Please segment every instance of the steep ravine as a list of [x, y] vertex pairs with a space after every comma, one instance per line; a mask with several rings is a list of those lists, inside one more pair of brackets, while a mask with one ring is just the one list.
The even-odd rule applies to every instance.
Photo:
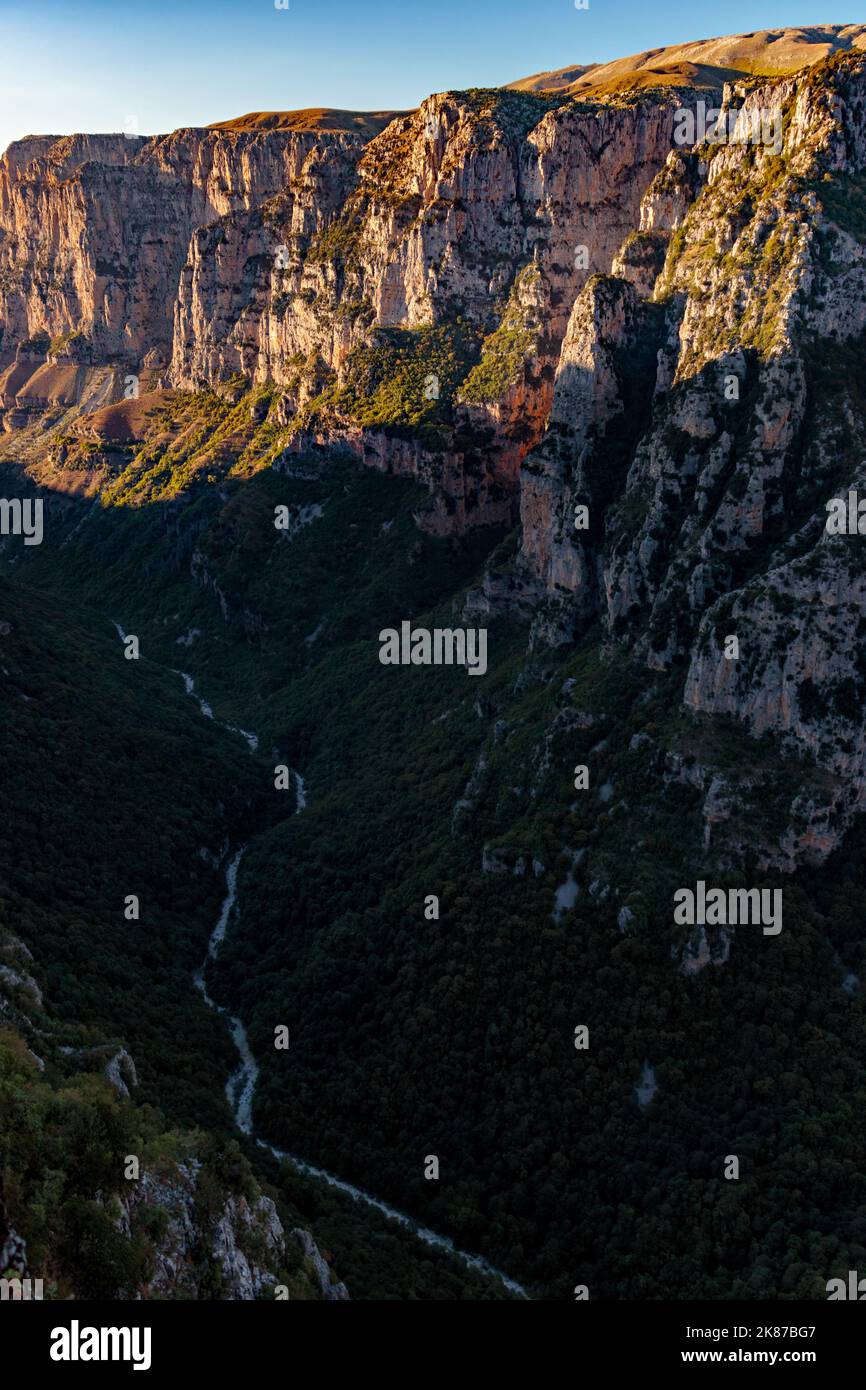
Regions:
[[[431, 1230], [383, 1200], [293, 1153], [277, 1149], [255, 1132], [252, 1119], [253, 1100], [259, 1070], [242, 1021], [231, 1014], [209, 996], [204, 978], [208, 959], [216, 959], [237, 905], [239, 865], [248, 846], [242, 846], [232, 854], [226, 853], [226, 894], [209, 942], [205, 959], [194, 977], [194, 983], [209, 1007], [225, 1018], [240, 1059], [239, 1064], [226, 1083], [226, 1094], [238, 1129], [281, 1162], [287, 1162], [304, 1175], [326, 1183], [346, 1194], [354, 1201], [374, 1208], [388, 1219], [409, 1231], [426, 1245], [457, 1258], [461, 1263], [501, 1282], [512, 1293], [523, 1298], [529, 1297], [523, 1286], [479, 1256], [460, 1250], [450, 1239]], [[186, 691], [196, 702], [205, 718], [215, 719], [212, 708], [195, 690], [192, 677], [177, 671], [183, 678]], [[301, 773], [293, 771], [296, 782], [296, 814], [302, 813], [307, 804], [306, 786]], [[247, 741], [251, 754], [257, 750], [259, 740], [255, 734], [217, 720], [227, 731], [239, 734]], [[120, 624], [114, 623], [121, 641], [127, 638]]]

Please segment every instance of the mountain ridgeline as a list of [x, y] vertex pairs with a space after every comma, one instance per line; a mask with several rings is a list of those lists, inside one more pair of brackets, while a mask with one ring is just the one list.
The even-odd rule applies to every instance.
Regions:
[[[265, 113], [166, 136], [29, 136], [0, 159], [0, 496], [42, 504], [42, 543], [0, 540], [0, 665], [10, 768], [1, 894], [12, 970], [41, 982], [54, 1029], [74, 1046], [44, 1059], [20, 996], [0, 1013], [12, 1076], [43, 1059], [45, 1104], [119, 1109], [179, 1185], [204, 1183], [208, 1198], [186, 1283], [155, 1274], [172, 1208], [135, 1225], [128, 1196], [105, 1222], [120, 1296], [271, 1297], [275, 1281], [301, 1297], [342, 1297], [330, 1258], [353, 1298], [509, 1297], [495, 1273], [433, 1248], [279, 1156], [292, 1153], [372, 1193], [504, 1271], [536, 1298], [823, 1298], [827, 1281], [866, 1261], [862, 991], [866, 754], [866, 578], [857, 497], [866, 498], [866, 29], [830, 26], [713, 40], [596, 69], [564, 69], [503, 88], [436, 94], [411, 113]], [[95, 1276], [69, 1260], [78, 1206], [114, 1188], [69, 1144], [69, 1215], [49, 1231], [36, 1188], [0, 1189], [10, 1223], [57, 1271], [57, 1287], [88, 1297]], [[242, 1022], [258, 1069], [248, 1134], [235, 1130], [223, 1086], [237, 1063], [228, 1033], [191, 984], [219, 911], [226, 865], [241, 845], [235, 909], [205, 979], [210, 996]], [[485, 628], [487, 669], [382, 665], [378, 634], [408, 621], [428, 629]], [[674, 894], [703, 883], [784, 895], [782, 929], [677, 919]], [[106, 1099], [96, 1062], [110, 1046], [135, 1058], [135, 1094]], [[226, 1202], [247, 1272], [212, 1253]], [[44, 852], [49, 813], [60, 804], [59, 870]], [[221, 723], [205, 719], [183, 692], [182, 667]], [[141, 659], [126, 661], [112, 624], [137, 637]], [[147, 904], [139, 924], [123, 920], [127, 893]]]

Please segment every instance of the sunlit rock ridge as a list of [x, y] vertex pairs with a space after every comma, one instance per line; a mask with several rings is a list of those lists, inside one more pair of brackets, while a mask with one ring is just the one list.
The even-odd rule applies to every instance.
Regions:
[[[126, 487], [124, 468], [146, 440], [152, 412], [175, 393], [276, 386], [255, 421], [263, 467], [312, 452], [344, 450], [374, 468], [420, 478], [430, 494], [418, 524], [442, 535], [491, 524], [519, 524], [518, 558], [472, 595], [473, 612], [529, 617], [534, 647], [572, 642], [595, 623], [654, 670], [681, 669], [684, 708], [733, 718], [757, 737], [769, 730], [825, 771], [825, 797], [800, 799], [778, 862], [825, 855], [866, 793], [865, 671], [859, 658], [864, 592], [858, 537], [827, 534], [826, 502], [866, 483], [856, 442], [864, 425], [859, 388], [866, 303], [863, 232], [866, 27], [845, 25], [768, 31], [660, 49], [601, 67], [565, 68], [501, 88], [435, 94], [410, 113], [264, 113], [162, 136], [34, 136], [12, 145], [0, 163], [0, 400], [8, 456], [21, 459], [41, 485], [96, 495]], [[681, 113], [700, 104], [725, 111], [730, 139], [682, 138]], [[781, 146], [747, 135], [766, 117], [780, 120]], [[740, 659], [725, 657], [723, 640], [739, 635]]]

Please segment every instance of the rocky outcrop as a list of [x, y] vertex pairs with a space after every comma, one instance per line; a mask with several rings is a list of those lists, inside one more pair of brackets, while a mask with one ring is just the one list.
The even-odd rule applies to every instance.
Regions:
[[42, 337], [49, 343], [70, 334], [84, 334], [94, 363], [114, 362], [136, 370], [154, 352], [166, 368], [171, 354], [174, 306], [193, 231], [240, 211], [251, 212], [322, 163], [329, 172], [354, 163], [364, 137], [340, 131], [242, 130], [182, 130], [161, 137], [104, 136], [34, 137], [12, 144], [0, 161], [0, 351], [14, 357], [18, 344]]
[[[33, 956], [28, 947], [18, 938], [4, 928], [0, 928], [0, 1020], [19, 1031], [30, 1043], [34, 1043], [38, 1035], [44, 1009], [44, 1002], [41, 988], [31, 972]], [[28, 1047], [31, 1056], [40, 1070], [44, 1070], [44, 1062]]]
[[[82, 1030], [67, 1020], [60, 1023], [46, 1012], [39, 986], [27, 970], [33, 959], [28, 947], [0, 927], [0, 1019], [4, 1065], [23, 1062], [34, 1113], [47, 1103], [59, 1133], [76, 1124], [75, 1107], [79, 1099], [103, 1092], [101, 1104], [114, 1117], [107, 1129], [133, 1121], [149, 1126], [148, 1162], [133, 1154], [124, 1156], [121, 1190], [93, 1189], [77, 1169], [63, 1174], [59, 1157], [65, 1150], [55, 1134], [55, 1171], [82, 1204], [93, 1203], [102, 1208], [133, 1261], [143, 1272], [140, 1282], [116, 1291], [116, 1297], [244, 1300], [278, 1298], [348, 1300], [346, 1286], [337, 1281], [310, 1232], [299, 1228], [287, 1236], [272, 1198], [261, 1192], [248, 1167], [236, 1152], [227, 1164], [225, 1150], [201, 1134], [154, 1135], [154, 1110], [134, 1114], [131, 1093], [138, 1085], [135, 1063], [125, 1047], [115, 1047], [105, 1063], [106, 1044], [92, 1045], [93, 1027]], [[34, 1276], [24, 1232], [32, 1231], [33, 1211], [25, 1194], [31, 1174], [13, 1171], [0, 1176], [0, 1276], [24, 1280]], [[45, 1281], [45, 1298], [76, 1298], [76, 1264], [66, 1249], [52, 1249], [54, 1225], [39, 1229], [41, 1260], [36, 1274]], [[7, 1082], [5, 1120], [13, 1115], [15, 1090]], [[79, 1120], [83, 1130], [92, 1124], [95, 1111], [83, 1109]], [[83, 1035], [89, 1040], [77, 1047], [60, 1040]], [[36, 1055], [29, 1042], [38, 1042], [45, 1059]]]
[[674, 948], [673, 953], [675, 958], [680, 955], [680, 972], [688, 977], [699, 974], [710, 965], [717, 967], [726, 964], [730, 957], [732, 931], [726, 928], [719, 928], [717, 940], [711, 944], [708, 939], [705, 926], [694, 931], [691, 941], [687, 942], [680, 953]]
[[[43, 137], [11, 146], [0, 166], [0, 393], [7, 429], [20, 429], [52, 407], [55, 419], [77, 402], [94, 410], [167, 384], [188, 390], [241, 373], [254, 382], [275, 382], [286, 388], [277, 413], [292, 451], [345, 444], [366, 462], [419, 476], [434, 497], [423, 523], [441, 532], [516, 519], [519, 463], [541, 436], [550, 407], [556, 361], [575, 293], [593, 271], [605, 271], [637, 216], [642, 195], [671, 148], [675, 102], [586, 106], [522, 92], [443, 93], [388, 124], [381, 134], [253, 129], [182, 131], [149, 140], [122, 137]], [[423, 395], [441, 401], [445, 440], [405, 439], [386, 417], [384, 436], [349, 408], [340, 390], [357, 375], [356, 349], [376, 349], [377, 332], [452, 325], [457, 319], [470, 326], [474, 347], [455, 373], [431, 371]]]
[[[289, 450], [299, 453], [345, 447], [366, 463], [419, 477], [434, 497], [423, 524], [441, 532], [516, 519], [519, 463], [541, 436], [550, 406], [556, 360], [574, 295], [592, 269], [605, 269], [637, 215], [641, 196], [670, 150], [674, 104], [584, 109], [525, 94], [444, 93], [387, 126], [354, 165], [318, 157], [278, 197], [250, 213], [232, 213], [195, 233], [178, 286], [170, 380], [184, 389], [240, 370], [254, 381], [274, 380], [286, 388], [280, 409]], [[424, 397], [441, 400], [446, 436], [434, 445], [387, 426], [385, 432], [354, 416], [342, 388], [355, 386], [361, 349], [376, 350], [378, 332], [401, 329], [406, 334], [457, 320], [472, 326], [478, 360], [447, 381], [432, 369], [423, 385]]]
[[[625, 280], [595, 276], [578, 297], [571, 314], [557, 369], [553, 406], [544, 439], [524, 463], [521, 476], [522, 549], [519, 565], [528, 582], [536, 584], [539, 599], [548, 598], [536, 621], [536, 632], [549, 640], [565, 638], [594, 615], [599, 604], [600, 555], [605, 501], [616, 493], [614, 471], [625, 441], [617, 423], [633, 433], [650, 400], [644, 379], [643, 399], [630, 392], [626, 377], [633, 372], [634, 361], [646, 356], [650, 327], [634, 288]], [[567, 595], [567, 615], [562, 614], [561, 595]]]
[[[860, 628], [866, 620], [859, 537], [826, 535], [827, 501], [866, 484], [853, 438], [865, 427], [858, 395], [845, 385], [844, 345], [860, 345], [866, 319], [863, 244], [852, 234], [851, 205], [866, 163], [866, 62], [857, 56], [839, 59], [804, 76], [726, 88], [729, 130], [756, 131], [777, 115], [784, 120], [784, 151], [746, 137], [671, 156], [644, 196], [638, 230], [615, 257], [613, 277], [591, 280], [576, 300], [559, 360], [552, 408], [544, 438], [521, 466], [522, 545], [516, 588], [533, 597], [535, 641], [567, 642], [597, 620], [656, 670], [685, 664], [684, 703], [693, 712], [733, 718], [755, 736], [774, 733], [787, 753], [809, 757], [831, 774], [823, 797], [810, 794], [794, 807], [778, 863], [826, 856], [866, 792]], [[706, 812], [706, 830], [728, 818], [722, 790]], [[572, 513], [582, 505], [587, 510], [578, 530]]]
[[22, 1297], [42, 1298], [42, 1294], [29, 1262], [27, 1244], [24, 1239], [10, 1222], [5, 1204], [0, 1197], [0, 1278], [11, 1280], [31, 1281], [30, 1286], [22, 1288]]
[[294, 1228], [291, 1233], [301, 1247], [304, 1257], [309, 1263], [315, 1275], [322, 1297], [327, 1301], [349, 1301], [349, 1294], [344, 1283], [334, 1281], [332, 1271], [320, 1252], [310, 1232], [302, 1228]]
[[111, 1058], [105, 1068], [104, 1075], [117, 1092], [122, 1096], [129, 1097], [131, 1088], [137, 1087], [138, 1083], [137, 1073], [134, 1061], [126, 1049], [120, 1048]]
[[286, 1296], [285, 1273], [297, 1267], [296, 1242], [301, 1248], [316, 1295], [330, 1302], [350, 1298], [344, 1284], [338, 1283], [308, 1230], [292, 1229], [290, 1243], [272, 1199], [260, 1193], [254, 1196], [227, 1194], [210, 1217], [206, 1217], [201, 1188], [205, 1177], [200, 1159], [192, 1158], [142, 1172], [119, 1207], [114, 1220], [119, 1232], [128, 1238], [141, 1229], [155, 1230], [152, 1276], [140, 1295], [146, 1298], [213, 1297], [216, 1283], [217, 1296], [228, 1301], [245, 1301]]
[[[145, 373], [138, 385], [187, 391], [238, 374], [261, 390], [251, 428], [268, 439], [264, 461], [278, 468], [341, 449], [368, 466], [420, 479], [430, 496], [417, 521], [444, 536], [474, 525], [521, 523], [519, 559], [497, 569], [467, 601], [466, 613], [486, 618], [509, 612], [531, 619], [531, 645], [569, 644], [595, 623], [656, 672], [682, 671], [682, 704], [693, 713], [734, 718], [753, 736], [776, 735], [787, 753], [811, 757], [828, 775], [826, 799], [808, 794], [784, 854], [826, 853], [866, 789], [860, 665], [852, 632], [863, 616], [857, 536], [828, 541], [823, 529], [827, 499], [864, 481], [855, 441], [866, 422], [854, 379], [866, 324], [866, 267], [860, 210], [866, 165], [866, 58], [840, 30], [836, 56], [793, 75], [728, 83], [722, 96], [724, 136], [681, 136], [682, 112], [698, 99], [684, 88], [576, 100], [561, 91], [473, 91], [438, 94], [374, 132], [256, 129], [181, 132], [147, 142], [116, 137], [26, 140], [9, 151], [0, 170], [0, 308], [5, 328], [0, 395], [8, 428], [120, 390], [119, 370]], [[721, 790], [705, 825], [725, 824]], [[196, 553], [193, 573], [217, 585]], [[739, 638], [740, 656], [726, 655], [725, 638]], [[42, 226], [52, 254], [37, 255]]]

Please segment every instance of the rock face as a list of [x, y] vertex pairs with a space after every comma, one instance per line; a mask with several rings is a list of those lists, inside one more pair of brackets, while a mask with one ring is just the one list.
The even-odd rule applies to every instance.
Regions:
[[[106, 431], [104, 406], [120, 394], [128, 372], [148, 392], [218, 386], [237, 374], [268, 392], [251, 424], [270, 440], [270, 463], [343, 449], [371, 467], [420, 478], [431, 495], [419, 523], [444, 535], [475, 525], [520, 523], [520, 554], [470, 598], [466, 611], [488, 617], [514, 610], [532, 619], [532, 645], [571, 643], [593, 623], [656, 671], [682, 671], [682, 706], [696, 714], [734, 718], [756, 737], [768, 732], [826, 772], [825, 795], [794, 806], [784, 862], [826, 853], [866, 793], [863, 667], [857, 648], [865, 613], [859, 537], [825, 533], [827, 500], [866, 484], [855, 442], [866, 421], [857, 382], [866, 322], [866, 263], [861, 208], [866, 165], [866, 63], [860, 26], [756, 37], [802, 55], [803, 72], [731, 82], [720, 93], [724, 135], [682, 134], [682, 113], [696, 109], [696, 91], [667, 86], [647, 94], [647, 64], [631, 65], [640, 89], [613, 93], [578, 100], [563, 89], [449, 92], [429, 98], [414, 112], [362, 130], [236, 129], [180, 132], [148, 141], [118, 137], [31, 138], [12, 147], [0, 165], [0, 396], [7, 432], [84, 407]], [[754, 67], [754, 35], [712, 44]], [[707, 812], [707, 827], [726, 818], [722, 794]]]
[[[116, 1215], [117, 1230], [127, 1238], [148, 1218], [160, 1217], [159, 1234], [154, 1241], [153, 1276], [141, 1295], [147, 1298], [214, 1297], [213, 1282], [215, 1269], [220, 1299], [247, 1301], [277, 1297], [281, 1271], [296, 1264], [294, 1250], [287, 1249], [287, 1236], [272, 1199], [262, 1194], [250, 1199], [242, 1195], [227, 1195], [208, 1224], [203, 1220], [200, 1189], [203, 1165], [196, 1159], [192, 1159], [142, 1173]], [[327, 1301], [349, 1300], [345, 1285], [334, 1280], [332, 1272], [309, 1231], [299, 1228], [292, 1231], [293, 1242], [299, 1243], [316, 1295]]]
[[[81, 335], [93, 365], [108, 363], [139, 373], [147, 361], [165, 371], [171, 357], [174, 310], [182, 271], [188, 259], [193, 232], [224, 217], [255, 210], [286, 187], [304, 182], [312, 189], [353, 166], [365, 137], [341, 131], [181, 130], [164, 137], [93, 136], [35, 137], [12, 144], [0, 161], [0, 366], [21, 361], [19, 344], [29, 345], [32, 363], [52, 361], [65, 336]], [[0, 382], [5, 405], [27, 382], [21, 370], [14, 381]]]
[[334, 1282], [332, 1272], [320, 1252], [310, 1232], [302, 1228], [294, 1228], [292, 1234], [300, 1245], [305, 1258], [310, 1264], [314, 1272], [323, 1298], [327, 1301], [348, 1301], [350, 1296], [343, 1282]]
[[[644, 377], [643, 399], [629, 402], [624, 370], [629, 359], [644, 352], [641, 337], [645, 327], [640, 302], [630, 282], [597, 276], [581, 291], [572, 310], [557, 369], [553, 406], [543, 441], [524, 463], [521, 476], [522, 568], [550, 595], [569, 594], [568, 622], [587, 621], [598, 611], [600, 522], [604, 502], [612, 496], [612, 454], [622, 455], [622, 425], [633, 433], [637, 420], [645, 415], [650, 400]], [[536, 631], [556, 640], [557, 628], [549, 623], [548, 605], [536, 621]]]
[[[671, 149], [674, 103], [584, 109], [518, 93], [448, 93], [430, 98], [415, 113], [395, 120], [369, 144], [353, 168], [319, 165], [262, 210], [223, 218], [195, 235], [178, 288], [171, 373], [172, 384], [185, 387], [237, 371], [287, 387], [287, 415], [295, 416], [329, 384], [336, 392], [351, 376], [352, 351], [375, 341], [377, 329], [414, 331], [465, 320], [481, 340], [480, 362], [453, 394], [452, 446], [434, 450], [351, 428], [339, 412], [296, 433], [292, 448], [347, 446], [364, 461], [421, 477], [439, 496], [427, 521], [439, 531], [516, 516], [519, 463], [541, 435], [550, 406], [555, 366], [573, 297], [592, 269], [605, 270], [638, 214], [641, 196]], [[449, 384], [434, 374], [430, 389], [446, 395]]]
[[[223, 370], [240, 366], [241, 349], [256, 351], [247, 365], [255, 377], [290, 380], [294, 355], [316, 349], [334, 370], [370, 325], [411, 328], [435, 322], [456, 311], [490, 330], [498, 324], [503, 294], [514, 282], [515, 268], [534, 260], [546, 283], [547, 332], [555, 343], [561, 337], [574, 293], [587, 275], [576, 248], [586, 246], [588, 266], [604, 270], [636, 219], [640, 198], [671, 146], [673, 105], [584, 111], [570, 106], [547, 110], [542, 100], [498, 93], [485, 100], [467, 93], [430, 97], [415, 113], [397, 119], [366, 147], [351, 178], [328, 180], [329, 198], [309, 173], [267, 209], [266, 220], [241, 216], [226, 219], [192, 251], [178, 299], [173, 377], [177, 385], [213, 370], [209, 345], [221, 344]], [[256, 236], [263, 237], [262, 262], [243, 276], [237, 273], [257, 251]], [[330, 233], [315, 242], [312, 235], [327, 222]], [[222, 249], [218, 256], [206, 255], [215, 238]]]
[[135, 1088], [138, 1084], [137, 1072], [134, 1061], [126, 1049], [122, 1048], [115, 1053], [106, 1066], [104, 1073], [106, 1078], [120, 1095], [126, 1097], [130, 1096], [130, 1088]]
[[[671, 157], [643, 199], [639, 229], [614, 260], [615, 275], [588, 282], [575, 302], [560, 357], [549, 423], [542, 442], [522, 463], [522, 550], [514, 589], [535, 612], [535, 640], [567, 642], [596, 620], [659, 671], [685, 664], [684, 704], [695, 713], [733, 717], [756, 736], [773, 732], [788, 751], [807, 755], [832, 775], [823, 800], [793, 805], [785, 864], [823, 856], [837, 844], [848, 812], [861, 807], [866, 789], [863, 717], [864, 673], [858, 646], [866, 621], [859, 536], [826, 534], [827, 502], [866, 484], [853, 440], [865, 425], [858, 397], [844, 379], [861, 350], [866, 312], [863, 248], [847, 204], [866, 168], [866, 64], [861, 56], [838, 59], [802, 77], [725, 90], [740, 129], [756, 129], [764, 112], [784, 120], [784, 150], [742, 140]], [[586, 529], [574, 529], [574, 506], [583, 503], [590, 517]], [[663, 269], [658, 242], [668, 245]]]
[[13, 144], [0, 164], [0, 397], [7, 428], [18, 428], [51, 406], [59, 411], [79, 402], [95, 410], [127, 395], [168, 385], [189, 390], [239, 373], [286, 387], [280, 417], [288, 424], [328, 387], [344, 385], [352, 351], [375, 342], [377, 330], [416, 330], [466, 320], [482, 360], [461, 386], [434, 376], [428, 391], [454, 405], [452, 446], [433, 450], [360, 431], [339, 409], [295, 432], [292, 449], [343, 444], [368, 463], [420, 476], [436, 495], [428, 524], [440, 530], [516, 516], [519, 462], [542, 433], [550, 405], [557, 355], [575, 293], [592, 270], [605, 270], [637, 218], [641, 197], [671, 148], [675, 103], [588, 108], [520, 93], [492, 92], [433, 96], [411, 115], [398, 117], [378, 136], [341, 131], [243, 130], [179, 131], [163, 138], [43, 137]]

